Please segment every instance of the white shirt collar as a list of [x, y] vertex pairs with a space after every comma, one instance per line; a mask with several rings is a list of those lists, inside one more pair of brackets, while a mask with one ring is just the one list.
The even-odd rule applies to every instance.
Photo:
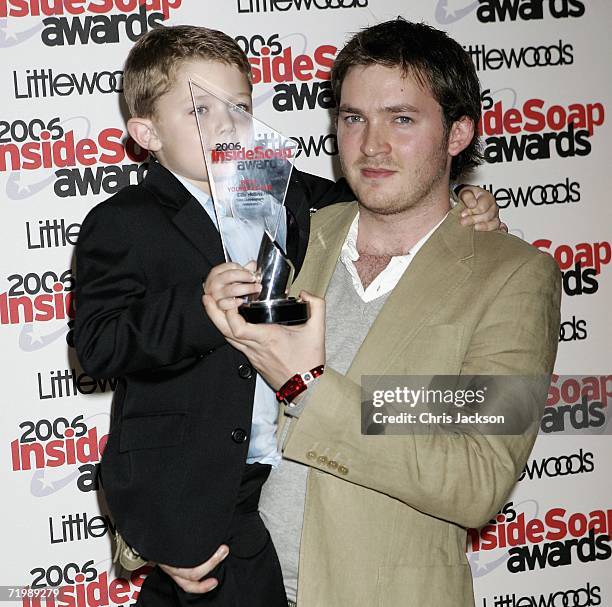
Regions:
[[356, 268], [354, 264], [360, 257], [356, 247], [358, 232], [359, 214], [358, 212], [351, 225], [341, 251], [340, 259], [345, 266], [351, 277], [355, 290], [364, 302], [370, 302], [390, 292], [397, 284], [419, 250], [445, 219], [448, 213], [404, 255], [393, 256], [383, 271], [364, 289]]

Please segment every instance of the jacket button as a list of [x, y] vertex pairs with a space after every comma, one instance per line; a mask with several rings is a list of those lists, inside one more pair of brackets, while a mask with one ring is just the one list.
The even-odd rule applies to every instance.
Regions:
[[253, 375], [253, 370], [252, 365], [244, 363], [246, 364], [241, 364], [238, 368], [238, 374], [240, 378], [245, 379], [250, 379]]
[[248, 436], [245, 430], [241, 429], [242, 428], [238, 428], [232, 431], [232, 440], [236, 443], [240, 444], [245, 442], [247, 440]]
[[343, 465], [340, 465], [338, 468], [338, 472], [341, 474], [345, 475], [348, 474], [349, 471], [347, 467]]
[[330, 468], [334, 469], [338, 467], [338, 465], [337, 461], [333, 460], [330, 460], [327, 464], [329, 468]]
[[319, 464], [323, 464], [327, 463], [328, 459], [325, 455], [320, 455], [317, 460]]
[[316, 459], [317, 457], [317, 456], [316, 452], [312, 451], [313, 450], [307, 452], [306, 457], [309, 459]]

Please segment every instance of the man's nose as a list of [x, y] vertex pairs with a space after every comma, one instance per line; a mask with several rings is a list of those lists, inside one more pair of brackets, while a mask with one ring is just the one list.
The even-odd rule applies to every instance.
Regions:
[[365, 127], [360, 148], [362, 154], [368, 157], [372, 157], [390, 153], [391, 147], [386, 136], [385, 129], [378, 125], [374, 125], [370, 123]]

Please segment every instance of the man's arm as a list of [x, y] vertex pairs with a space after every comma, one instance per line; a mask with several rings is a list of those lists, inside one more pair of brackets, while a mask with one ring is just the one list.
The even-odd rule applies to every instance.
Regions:
[[[466, 527], [477, 527], [489, 520], [503, 502], [524, 466], [537, 434], [537, 428], [525, 435], [507, 436], [485, 435], [475, 432], [464, 433], [397, 436], [362, 436], [361, 431], [361, 386], [327, 368], [298, 419], [294, 421], [285, 445], [284, 456], [400, 500], [421, 511]], [[558, 339], [560, 292], [560, 275], [553, 259], [538, 254], [515, 271], [489, 307], [473, 336], [461, 370], [462, 375], [483, 374], [544, 375], [552, 372]], [[331, 454], [345, 468], [332, 469], [307, 455], [312, 451]], [[540, 394], [529, 403], [532, 420], [539, 417], [547, 395]]]
[[132, 237], [121, 215], [121, 208], [101, 204], [89, 214], [82, 225], [76, 252], [77, 283], [76, 296], [75, 341], [78, 358], [85, 371], [95, 377], [118, 376], [140, 371], [156, 369], [184, 361], [189, 364], [206, 352], [224, 344], [225, 340], [208, 318], [201, 305], [202, 281], [179, 282], [168, 288], [155, 292], [148, 289], [146, 274], [134, 249]]

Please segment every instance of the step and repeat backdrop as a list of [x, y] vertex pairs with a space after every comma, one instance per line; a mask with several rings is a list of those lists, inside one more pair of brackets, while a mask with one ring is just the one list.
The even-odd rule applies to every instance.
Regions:
[[[82, 220], [91, 207], [146, 174], [145, 154], [126, 136], [121, 67], [131, 44], [151, 28], [187, 23], [222, 29], [234, 36], [250, 58], [253, 70], [255, 114], [294, 139], [299, 145], [298, 167], [328, 177], [338, 175], [337, 144], [332, 121], [329, 76], [334, 57], [351, 31], [400, 15], [444, 29], [463, 44], [481, 76], [483, 117], [480, 127], [487, 162], [471, 179], [494, 194], [512, 232], [554, 257], [563, 273], [563, 298], [558, 357], [540, 437], [514, 491], [496, 518], [481, 530], [470, 530], [466, 548], [473, 572], [477, 605], [484, 607], [571, 606], [612, 605], [612, 449], [608, 411], [612, 393], [610, 301], [612, 297], [612, 215], [610, 208], [612, 85], [610, 79], [612, 3], [603, 0], [0, 0], [0, 209], [2, 230], [0, 264], [0, 323], [2, 398], [0, 433], [2, 504], [2, 598], [24, 606], [53, 605], [92, 607], [133, 603], [147, 570], [126, 574], [112, 564], [111, 541], [114, 526], [98, 482], [98, 464], [106, 442], [115, 380], [95, 380], [80, 368], [73, 349], [73, 252]], [[17, 587], [62, 589], [62, 598], [17, 596]]]

